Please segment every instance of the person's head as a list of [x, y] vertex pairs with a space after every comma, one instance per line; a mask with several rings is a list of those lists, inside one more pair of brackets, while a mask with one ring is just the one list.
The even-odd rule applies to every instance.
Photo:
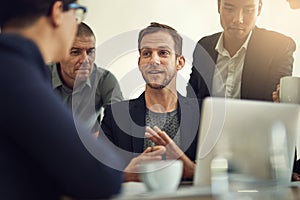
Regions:
[[300, 0], [286, 0], [288, 1], [290, 6], [292, 9], [296, 9], [300, 8]]
[[169, 26], [163, 24], [155, 23], [151, 23], [149, 26], [141, 30], [139, 34], [138, 41], [139, 54], [140, 54], [138, 63], [139, 67], [144, 79], [149, 87], [155, 89], [161, 89], [171, 84], [175, 87], [176, 85], [176, 79], [177, 71], [183, 68], [185, 61], [184, 57], [182, 55], [182, 37], [178, 34], [176, 30]]
[[46, 62], [51, 61], [58, 61], [60, 57], [64, 56], [69, 49], [73, 41], [77, 29], [78, 21], [82, 20], [83, 16], [86, 11], [86, 8], [77, 4], [75, 0], [5, 0], [0, 7], [0, 25], [3, 33], [14, 33], [19, 34], [32, 40], [37, 44], [41, 51]]
[[231, 38], [238, 41], [245, 40], [249, 34], [255, 26], [257, 18], [260, 15], [262, 7], [262, 0], [218, 0], [218, 11], [220, 15], [220, 21], [223, 28], [225, 37]]
[[86, 24], [82, 22], [78, 26], [78, 28], [76, 36], [72, 46], [70, 50], [69, 55], [60, 61], [60, 72], [61, 76], [70, 88], [74, 86], [74, 82], [76, 78], [81, 81], [85, 81], [90, 75], [92, 71], [95, 59], [95, 49], [96, 39], [94, 34], [91, 28]]

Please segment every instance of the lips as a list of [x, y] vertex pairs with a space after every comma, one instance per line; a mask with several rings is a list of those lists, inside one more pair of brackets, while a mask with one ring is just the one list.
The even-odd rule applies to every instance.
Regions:
[[229, 29], [236, 30], [244, 30], [244, 28], [240, 27], [232, 27]]
[[75, 71], [82, 70], [90, 70], [90, 67], [86, 65], [84, 66], [82, 65], [78, 67], [75, 67], [74, 71], [75, 69]]
[[157, 70], [153, 70], [146, 72], [149, 74], [158, 74], [163, 73], [163, 71]]
[[73, 70], [76, 72], [81, 71], [90, 71], [90, 69], [88, 68], [81, 68]]

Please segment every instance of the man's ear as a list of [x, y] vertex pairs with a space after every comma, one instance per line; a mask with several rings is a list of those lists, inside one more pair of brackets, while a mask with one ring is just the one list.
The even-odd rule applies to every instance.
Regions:
[[51, 10], [50, 17], [52, 24], [56, 27], [60, 25], [62, 23], [63, 19], [63, 5], [62, 1], [55, 1], [55, 2], [52, 7]]
[[138, 66], [140, 70], [140, 56], [138, 59]]
[[218, 13], [220, 13], [220, 8], [221, 0], [218, 0]]
[[257, 16], [259, 16], [261, 12], [262, 8], [262, 4], [263, 4], [261, 0], [259, 3], [258, 9], [258, 13]]
[[176, 60], [177, 60], [176, 69], [177, 71], [181, 70], [184, 66], [185, 64], [185, 60], [184, 56], [180, 55], [182, 56], [178, 56]]

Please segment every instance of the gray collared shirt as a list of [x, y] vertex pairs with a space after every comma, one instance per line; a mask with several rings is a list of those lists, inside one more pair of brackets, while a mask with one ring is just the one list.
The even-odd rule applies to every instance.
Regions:
[[50, 68], [52, 75], [52, 86], [54, 90], [61, 98], [66, 105], [72, 110], [74, 118], [78, 119], [89, 127], [92, 132], [98, 131], [100, 126], [99, 123], [101, 111], [106, 105], [123, 100], [123, 96], [119, 85], [117, 80], [113, 74], [107, 70], [96, 66], [95, 63], [92, 72], [90, 76], [85, 82], [78, 84], [75, 83], [74, 89], [67, 87], [63, 82], [58, 72], [60, 66], [58, 64], [50, 66]]

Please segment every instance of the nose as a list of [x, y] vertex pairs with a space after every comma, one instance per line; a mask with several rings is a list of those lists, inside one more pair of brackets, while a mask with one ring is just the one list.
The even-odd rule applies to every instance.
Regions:
[[153, 52], [150, 59], [150, 64], [152, 64], [159, 65], [160, 63], [160, 58], [157, 52]]
[[88, 55], [86, 51], [82, 51], [81, 57], [80, 60], [81, 63], [85, 63], [88, 62]]
[[239, 10], [235, 12], [234, 17], [234, 21], [233, 19], [234, 23], [237, 23], [242, 24], [244, 20], [243, 11], [244, 10]]

